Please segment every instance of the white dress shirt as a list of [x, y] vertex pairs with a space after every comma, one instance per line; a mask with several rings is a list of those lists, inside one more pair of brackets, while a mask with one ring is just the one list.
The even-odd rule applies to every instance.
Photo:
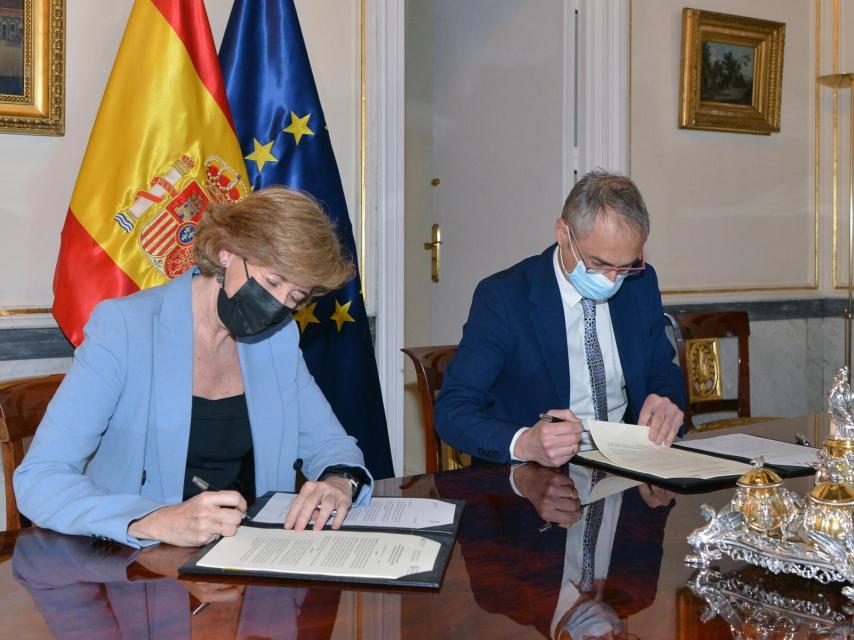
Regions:
[[[559, 246], [553, 254], [554, 270], [563, 306], [567, 344], [570, 386], [569, 395], [569, 408], [582, 422], [595, 418], [595, 414], [588, 363], [584, 347], [584, 333], [582, 297], [571, 283], [564, 277], [558, 258]], [[596, 303], [596, 329], [605, 368], [608, 421], [620, 422], [626, 410], [627, 400], [625, 381], [613, 330], [608, 301]], [[586, 429], [582, 437], [581, 450], [589, 450], [593, 444]], [[512, 459], [520, 460], [512, 455], [516, 441], [528, 427], [523, 427], [516, 432], [510, 444], [510, 451]], [[544, 411], [563, 407], [543, 407]]]

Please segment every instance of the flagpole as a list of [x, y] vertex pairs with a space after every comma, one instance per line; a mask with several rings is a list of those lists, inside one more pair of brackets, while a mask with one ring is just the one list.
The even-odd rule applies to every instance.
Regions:
[[[844, 343], [845, 357], [844, 361], [848, 372], [848, 380], [850, 384], [852, 373], [852, 319], [854, 319], [854, 104], [850, 101], [849, 106], [850, 117], [849, 140], [849, 169], [848, 192], [849, 197], [848, 214], [848, 273], [847, 290], [848, 294], [847, 305], [843, 315], [845, 322]], [[850, 100], [854, 99], [854, 73], [836, 73], [821, 76], [816, 79], [819, 84], [837, 89], [850, 89]], [[834, 166], [834, 171], [839, 170]]]

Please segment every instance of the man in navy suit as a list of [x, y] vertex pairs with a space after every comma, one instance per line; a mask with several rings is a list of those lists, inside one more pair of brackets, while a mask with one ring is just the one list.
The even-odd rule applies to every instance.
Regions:
[[[554, 227], [556, 245], [480, 282], [477, 287], [458, 351], [447, 371], [436, 407], [436, 429], [444, 441], [480, 459], [494, 462], [533, 461], [549, 466], [560, 466], [591, 444], [581, 422], [606, 412], [608, 420], [650, 426], [649, 439], [658, 444], [671, 444], [682, 426], [684, 401], [681, 370], [673, 363], [674, 351], [664, 332], [662, 303], [655, 270], [643, 260], [643, 247], [649, 233], [649, 217], [641, 195], [631, 179], [599, 170], [587, 174], [575, 184]], [[542, 420], [539, 416], [545, 412], [561, 422]], [[591, 352], [591, 339], [598, 344]]]

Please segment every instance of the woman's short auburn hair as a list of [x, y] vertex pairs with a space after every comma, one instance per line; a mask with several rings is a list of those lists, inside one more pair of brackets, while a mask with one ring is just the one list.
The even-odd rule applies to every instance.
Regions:
[[271, 269], [286, 280], [311, 287], [314, 294], [320, 294], [340, 288], [356, 275], [352, 259], [344, 253], [333, 224], [315, 199], [307, 193], [279, 186], [272, 186], [254, 192], [238, 202], [210, 203], [195, 233], [194, 257], [203, 276], [215, 276], [224, 272], [218, 254], [223, 249], [236, 254], [255, 264]]

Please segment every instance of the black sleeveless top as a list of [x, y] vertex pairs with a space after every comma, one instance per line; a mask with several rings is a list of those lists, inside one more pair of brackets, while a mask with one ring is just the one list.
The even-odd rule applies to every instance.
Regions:
[[255, 497], [255, 483], [253, 445], [245, 394], [214, 400], [193, 396], [188, 450], [183, 493], [184, 500], [197, 495], [201, 490], [191, 482], [194, 475], [209, 483], [211, 490], [236, 490], [251, 504]]

